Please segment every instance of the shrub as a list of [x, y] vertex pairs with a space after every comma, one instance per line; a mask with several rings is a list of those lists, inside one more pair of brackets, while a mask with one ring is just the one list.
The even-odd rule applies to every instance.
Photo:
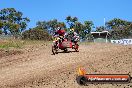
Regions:
[[2, 34], [2, 30], [0, 30], [0, 34]]
[[26, 30], [26, 31], [22, 33], [22, 39], [26, 39], [37, 40], [43, 40], [50, 41], [52, 38], [51, 34], [50, 36], [49, 33], [47, 31], [40, 29], [39, 29], [33, 28], [35, 29]]

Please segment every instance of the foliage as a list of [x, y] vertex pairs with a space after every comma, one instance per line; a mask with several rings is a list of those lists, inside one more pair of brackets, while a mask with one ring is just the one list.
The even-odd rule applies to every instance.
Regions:
[[132, 27], [131, 29], [132, 22], [126, 21], [121, 19], [115, 18], [114, 19], [109, 21], [109, 22], [106, 23], [106, 27], [110, 30], [112, 40], [113, 39], [119, 39], [132, 37], [131, 33], [132, 35]]
[[0, 19], [2, 23], [2, 26], [1, 25], [0, 27], [2, 27], [2, 29], [3, 29], [5, 34], [8, 34], [8, 31], [13, 35], [19, 34], [26, 29], [27, 23], [28, 22], [30, 21], [29, 18], [25, 17], [21, 17], [23, 16], [23, 13], [19, 11], [17, 11], [13, 8], [5, 8], [1, 10], [0, 11]]
[[[89, 33], [91, 32], [94, 25], [92, 21], [87, 21], [89, 20], [82, 22], [84, 23], [79, 22], [78, 18], [76, 17], [67, 16], [66, 19], [66, 23], [63, 22], [61, 22], [56, 19], [51, 20], [47, 21], [40, 21], [36, 22], [36, 27], [28, 30], [24, 31], [26, 29], [28, 21], [29, 22], [30, 22], [29, 18], [25, 17], [23, 17], [23, 13], [13, 8], [5, 8], [1, 10], [0, 11], [0, 34], [4, 33], [7, 34], [12, 34], [14, 36], [23, 34], [22, 35], [23, 39], [40, 40], [51, 40], [51, 35], [56, 31], [57, 27], [60, 27], [66, 30], [67, 31], [71, 29], [72, 28], [74, 28], [77, 33], [79, 34], [82, 39], [86, 39], [91, 40], [93, 38], [91, 34]], [[126, 20], [118, 19], [120, 18], [115, 18], [107, 22], [106, 23], [106, 27], [102, 26], [96, 27], [96, 31], [99, 32], [103, 31], [107, 29], [110, 33], [111, 34], [111, 38], [115, 39], [128, 38], [132, 38], [132, 22]], [[68, 24], [68, 28], [66, 24], [67, 23]]]
[[42, 28], [37, 27], [29, 30], [26, 30], [26, 31], [22, 33], [22, 39], [26, 39], [37, 40], [47, 40], [48, 41], [52, 39], [52, 38], [48, 33], [48, 32], [43, 30]]
[[2, 34], [2, 30], [0, 30], [0, 34]]
[[54, 20], [46, 21], [39, 21], [36, 23], [37, 27], [39, 27], [46, 31], [47, 31], [51, 34], [52, 34], [56, 31], [57, 27], [60, 27], [66, 29], [66, 26], [64, 22], [60, 22], [56, 19], [52, 19]]
[[112, 29], [113, 30], [118, 28], [119, 29], [125, 29], [123, 28], [131, 24], [132, 23], [118, 18], [115, 18], [113, 19], [108, 22], [106, 22], [106, 26], [108, 29]]
[[89, 34], [94, 26], [93, 22], [91, 21], [84, 21], [84, 23], [85, 31]]
[[4, 22], [0, 21], [0, 34], [2, 34], [2, 32], [3, 32], [1, 28], [3, 27], [3, 23]]
[[82, 39], [85, 38], [87, 38], [91, 31], [93, 27], [93, 22], [91, 21], [84, 21], [84, 24], [83, 24], [79, 22], [75, 22], [75, 26], [74, 27], [75, 31], [79, 34]]
[[67, 15], [66, 20], [70, 28], [74, 28], [77, 33], [79, 34], [82, 39], [85, 39], [83, 38], [89, 39], [87, 38], [90, 33], [92, 29], [94, 24], [93, 23], [92, 21], [84, 21], [84, 24], [83, 24], [80, 22], [79, 22], [77, 17], [74, 17], [68, 16]]
[[0, 21], [0, 30], [3, 26], [3, 23], [4, 22]]
[[101, 32], [106, 30], [104, 26], [98, 26], [100, 27], [96, 27], [96, 32]]
[[65, 19], [70, 27], [71, 28], [73, 28], [75, 26], [75, 22], [79, 21], [78, 20], [78, 18], [76, 17], [67, 16], [66, 19]]

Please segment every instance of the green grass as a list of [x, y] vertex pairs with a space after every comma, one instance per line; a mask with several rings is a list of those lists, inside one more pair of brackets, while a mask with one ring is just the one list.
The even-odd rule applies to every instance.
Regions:
[[44, 41], [40, 40], [42, 41], [38, 40], [17, 40], [13, 39], [15, 40], [5, 40], [2, 42], [0, 42], [0, 49], [8, 49], [13, 48], [18, 49], [22, 48], [27, 45], [35, 45], [41, 44], [45, 44], [49, 45], [48, 44], [53, 42], [51, 41]]
[[20, 48], [24, 45], [22, 41], [18, 40], [7, 40], [1, 43], [0, 41], [0, 48], [3, 49], [16, 48]]
[[26, 45], [32, 45], [43, 44], [47, 44], [52, 43], [52, 41], [48, 41], [40, 40], [23, 40], [23, 44]]

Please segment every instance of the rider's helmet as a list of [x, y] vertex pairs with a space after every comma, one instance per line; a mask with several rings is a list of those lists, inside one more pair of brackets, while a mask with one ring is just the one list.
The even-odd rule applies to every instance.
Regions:
[[61, 30], [61, 27], [58, 27], [57, 30]]
[[72, 36], [74, 32], [74, 28], [70, 29], [69, 35], [70, 34], [72, 34]]
[[69, 30], [71, 31], [69, 32], [74, 32], [74, 28], [73, 28]]

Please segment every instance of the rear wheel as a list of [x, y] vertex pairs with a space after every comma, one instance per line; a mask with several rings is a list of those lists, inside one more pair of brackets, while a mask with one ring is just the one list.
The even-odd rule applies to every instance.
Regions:
[[58, 54], [56, 46], [52, 46], [52, 51], [53, 55]]
[[75, 44], [74, 47], [75, 51], [78, 52], [79, 52], [78, 47], [79, 49], [79, 45], [77, 44]]

